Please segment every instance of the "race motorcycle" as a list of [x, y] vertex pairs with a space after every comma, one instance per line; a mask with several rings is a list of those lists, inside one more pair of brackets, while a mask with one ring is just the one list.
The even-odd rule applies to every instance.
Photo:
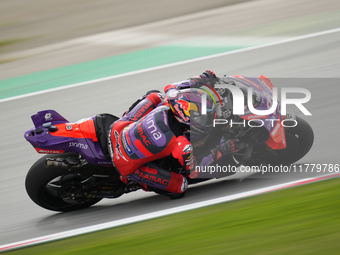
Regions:
[[[35, 149], [38, 153], [47, 154], [34, 163], [27, 174], [25, 184], [28, 195], [36, 204], [46, 209], [56, 211], [69, 211], [88, 207], [99, 202], [102, 198], [117, 198], [124, 194], [126, 184], [119, 179], [119, 175], [112, 164], [107, 145], [107, 135], [110, 125], [120, 118], [110, 114], [100, 114], [71, 123], [54, 110], [45, 110], [31, 116], [34, 126], [24, 133], [24, 137]], [[217, 89], [218, 94], [221, 100], [216, 106], [216, 111], [230, 124], [220, 125], [212, 132], [202, 135], [203, 131], [193, 125], [187, 133], [193, 145], [196, 159], [218, 143], [223, 136], [227, 139], [237, 139], [246, 145], [243, 149], [223, 160], [237, 167], [241, 165], [270, 165], [292, 164], [306, 155], [312, 146], [314, 138], [313, 130], [307, 122], [292, 113], [282, 116], [279, 109], [273, 113], [265, 116], [257, 116], [246, 110], [244, 115], [233, 115], [232, 110], [233, 95], [225, 89]], [[258, 109], [268, 109], [273, 100], [270, 98], [272, 85], [269, 79], [263, 76], [259, 78], [242, 77], [237, 75], [219, 79], [220, 83], [229, 83], [242, 89], [253, 87], [253, 105]], [[156, 161], [154, 162], [171, 171], [178, 171], [179, 163], [170, 156]], [[186, 175], [189, 184], [205, 181], [212, 178], [192, 178]], [[269, 118], [271, 125], [260, 125]], [[230, 126], [231, 122], [237, 123], [252, 124]], [[288, 127], [281, 126], [282, 120], [287, 120], [284, 125]]]

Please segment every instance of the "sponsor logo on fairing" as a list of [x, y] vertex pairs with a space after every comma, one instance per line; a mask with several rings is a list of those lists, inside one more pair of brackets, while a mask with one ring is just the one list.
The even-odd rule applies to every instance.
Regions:
[[37, 147], [35, 148], [38, 153], [45, 154], [60, 154], [66, 152], [63, 150], [50, 150], [38, 148]]
[[74, 147], [84, 149], [88, 149], [88, 145], [76, 142], [70, 142], [69, 145], [69, 147]]

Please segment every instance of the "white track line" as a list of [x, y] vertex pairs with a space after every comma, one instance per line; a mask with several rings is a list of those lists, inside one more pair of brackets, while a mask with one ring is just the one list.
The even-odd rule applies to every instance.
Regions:
[[340, 28], [336, 28], [334, 29], [328, 30], [309, 34], [278, 41], [251, 47], [237, 50], [220, 53], [211, 55], [173, 63], [169, 64], [162, 65], [150, 68], [143, 69], [126, 73], [106, 77], [78, 83], [72, 84], [50, 89], [45, 90], [12, 97], [3, 99], [0, 100], [0, 103], [33, 96], [52, 92], [67, 89], [95, 83], [119, 78], [147, 72], [166, 68], [181, 65], [199, 61], [230, 55], [249, 51], [263, 48], [282, 44], [297, 41], [311, 38], [330, 34], [340, 32]]
[[0, 252], [2, 252], [10, 250], [48, 242], [76, 236], [115, 227], [121, 226], [138, 222], [148, 220], [173, 214], [209, 206], [253, 196], [274, 191], [292, 187], [307, 184], [332, 178], [340, 177], [340, 172], [335, 174], [331, 174], [318, 177], [304, 179], [258, 189], [241, 193], [204, 201], [182, 206], [172, 208], [159, 211], [136, 216], [114, 221], [77, 229], [40, 237], [4, 245], [0, 246]]

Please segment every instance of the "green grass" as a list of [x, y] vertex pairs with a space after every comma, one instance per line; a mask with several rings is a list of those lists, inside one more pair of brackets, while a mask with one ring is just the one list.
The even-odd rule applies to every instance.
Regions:
[[290, 254], [340, 254], [340, 179], [336, 179], [262, 195], [229, 203], [208, 207], [121, 227], [36, 246], [10, 252], [7, 254], [35, 254], [70, 254], [74, 255], [101, 254], [231, 254]]

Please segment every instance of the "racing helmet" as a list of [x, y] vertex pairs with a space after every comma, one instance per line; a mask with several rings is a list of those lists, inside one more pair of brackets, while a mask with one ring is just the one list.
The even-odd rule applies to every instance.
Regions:
[[[216, 113], [215, 106], [213, 99], [205, 92], [201, 89], [192, 88], [188, 89], [184, 89], [179, 91], [175, 90], [172, 90], [167, 93], [167, 102], [171, 109], [174, 114], [175, 118], [180, 122], [190, 126], [194, 126], [201, 129], [205, 130], [205, 129], [213, 126], [213, 121], [216, 117]], [[205, 106], [201, 103], [205, 100], [202, 100], [204, 93], [206, 100]], [[202, 107], [204, 111], [202, 113]]]

